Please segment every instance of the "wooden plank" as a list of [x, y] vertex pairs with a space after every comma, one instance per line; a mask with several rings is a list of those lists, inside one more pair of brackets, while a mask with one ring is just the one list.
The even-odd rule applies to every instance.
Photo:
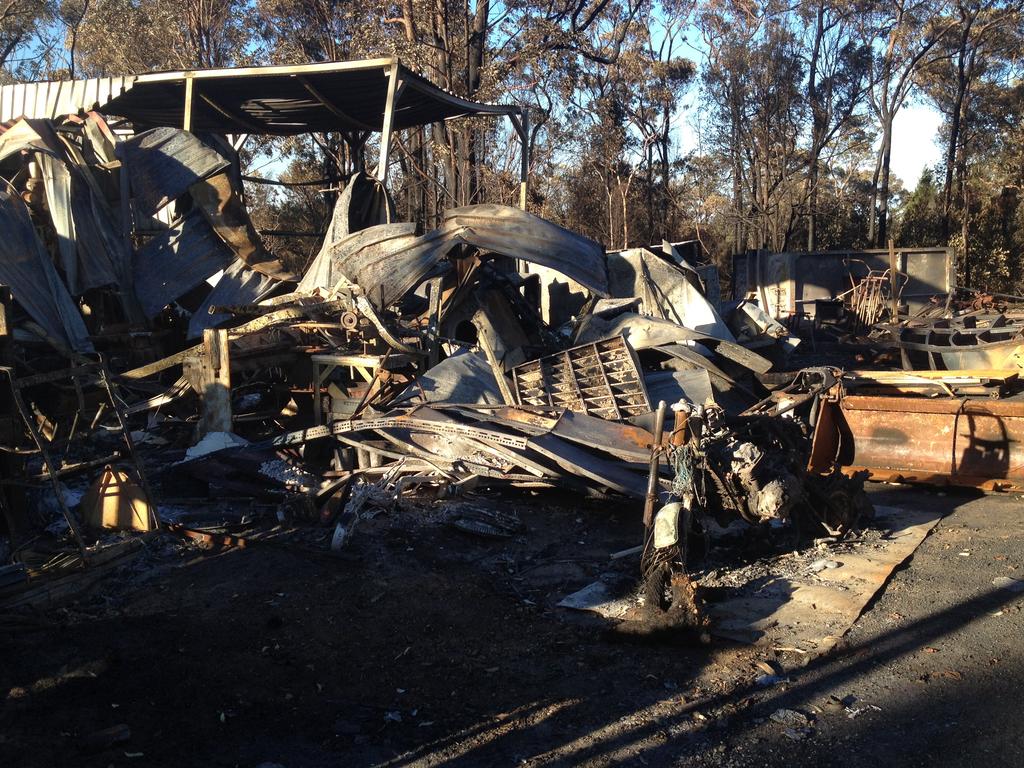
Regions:
[[206, 329], [203, 335], [203, 354], [199, 361], [197, 369], [199, 380], [196, 388], [202, 402], [203, 411], [199, 426], [200, 436], [213, 432], [230, 432], [232, 427], [230, 365], [228, 334], [226, 329]]
[[[311, 312], [323, 312], [327, 314], [336, 311], [341, 306], [341, 302], [327, 302], [321, 304], [287, 308], [275, 311], [249, 321], [241, 326], [229, 329], [231, 340], [250, 334], [261, 331], [277, 323], [307, 318]], [[130, 380], [145, 378], [184, 362], [189, 358], [195, 357], [201, 353], [202, 345], [197, 345], [154, 362], [119, 374], [119, 378]]]
[[427, 315], [427, 336], [429, 345], [426, 369], [434, 368], [440, 361], [440, 341], [439, 337], [442, 300], [444, 295], [443, 286], [443, 275], [430, 279], [427, 283], [427, 288], [429, 304]]
[[412, 363], [413, 359], [410, 355], [398, 353], [390, 354], [385, 365], [384, 356], [356, 354], [324, 354], [315, 354], [311, 356], [313, 362], [321, 365], [342, 366], [353, 366], [373, 369], [382, 367], [386, 370], [392, 370]]
[[471, 321], [477, 329], [477, 342], [484, 353], [491, 368], [496, 383], [505, 403], [514, 406], [517, 402], [495, 351], [496, 340], [497, 335], [494, 328], [484, 310], [477, 310]]

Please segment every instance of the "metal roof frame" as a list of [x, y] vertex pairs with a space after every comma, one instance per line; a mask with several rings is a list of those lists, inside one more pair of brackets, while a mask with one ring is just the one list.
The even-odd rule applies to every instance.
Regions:
[[304, 64], [168, 71], [113, 78], [0, 86], [0, 106], [5, 122], [19, 117], [55, 117], [92, 109], [129, 120], [136, 129], [164, 126], [232, 135], [299, 135], [305, 133], [339, 131], [353, 147], [362, 146], [371, 133], [382, 134], [376, 176], [382, 180], [387, 170], [394, 131], [463, 117], [482, 116], [508, 117], [521, 142], [520, 207], [525, 207], [529, 164], [529, 111], [524, 106], [475, 102], [448, 92], [403, 65], [397, 56], [370, 59]]
[[395, 127], [404, 128], [467, 116], [519, 116], [520, 106], [475, 102], [452, 94], [402, 65], [397, 56], [365, 60], [294, 65], [228, 68], [161, 72], [139, 75], [101, 110], [149, 125], [183, 125], [188, 112], [187, 91], [192, 88], [191, 117], [196, 129], [230, 133], [293, 135], [320, 129], [385, 131], [386, 92], [394, 75], [402, 83], [395, 96], [404, 95], [395, 106]]
[[525, 208], [529, 158], [529, 113], [523, 106], [475, 102], [452, 94], [402, 65], [398, 57], [293, 65], [227, 68], [150, 73], [137, 76], [121, 94], [99, 109], [147, 126], [164, 125], [229, 134], [294, 135], [322, 130], [339, 130], [364, 139], [370, 133], [381, 133], [381, 148], [376, 175], [382, 180], [386, 174], [393, 132], [402, 129], [469, 116], [503, 116], [509, 118], [521, 142], [520, 206]]

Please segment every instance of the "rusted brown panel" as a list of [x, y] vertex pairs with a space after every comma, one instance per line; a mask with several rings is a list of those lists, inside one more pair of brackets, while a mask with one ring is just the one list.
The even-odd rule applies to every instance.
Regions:
[[962, 475], [934, 474], [923, 472], [890, 470], [856, 466], [843, 467], [845, 473], [866, 472], [869, 479], [876, 482], [922, 484], [943, 487], [951, 486], [975, 488], [983, 491], [1002, 492], [1024, 492], [1024, 483], [1018, 478], [995, 479]]
[[821, 400], [821, 407], [812, 437], [812, 443], [811, 452], [808, 463], [808, 471], [818, 474], [827, 474], [833, 469], [838, 459], [842, 442], [840, 427], [841, 414], [837, 413], [839, 407], [837, 403], [831, 400]]
[[1024, 401], [1006, 399], [1002, 400], [978, 399], [973, 400], [956, 398], [933, 399], [898, 397], [848, 395], [841, 400], [845, 411], [858, 410], [882, 411], [897, 414], [907, 413], [959, 414], [993, 415], [1008, 418], [1024, 418]]
[[865, 467], [877, 473], [895, 473], [907, 478], [932, 478], [921, 482], [934, 482], [936, 478], [947, 478], [950, 483], [977, 486], [987, 481], [1010, 481], [1014, 484], [1024, 483], [1024, 403], [1013, 401], [992, 401], [949, 399], [944, 400], [874, 397], [847, 397], [841, 401], [839, 427], [849, 433], [841, 463], [847, 467]]

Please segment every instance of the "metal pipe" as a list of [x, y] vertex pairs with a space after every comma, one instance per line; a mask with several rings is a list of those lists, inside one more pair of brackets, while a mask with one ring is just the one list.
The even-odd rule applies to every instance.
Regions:
[[665, 401], [660, 401], [655, 416], [654, 441], [651, 450], [647, 491], [644, 509], [644, 526], [649, 529], [653, 522], [653, 511], [658, 495], [657, 489], [658, 471], [662, 450], [662, 444], [665, 417], [667, 408]]

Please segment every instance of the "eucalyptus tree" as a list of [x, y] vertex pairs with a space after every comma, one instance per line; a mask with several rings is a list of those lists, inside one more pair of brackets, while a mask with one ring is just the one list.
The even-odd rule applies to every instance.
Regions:
[[0, 6], [0, 76], [6, 81], [30, 80], [39, 75], [41, 66], [46, 62], [46, 54], [54, 43], [48, 31], [54, 19], [56, 8], [53, 0], [5, 0]]
[[872, 49], [869, 71], [869, 103], [880, 134], [878, 151], [874, 170], [868, 240], [880, 246], [886, 242], [887, 235], [893, 125], [896, 116], [908, 101], [915, 87], [915, 81], [921, 72], [944, 55], [938, 43], [953, 29], [953, 23], [942, 17], [943, 0], [876, 0], [860, 15], [862, 38]]
[[868, 69], [870, 58], [870, 47], [858, 34], [854, 20], [862, 9], [859, 0], [813, 0], [800, 5], [796, 12], [806, 25], [807, 33], [804, 44], [806, 73], [806, 101], [810, 122], [805, 182], [807, 245], [809, 251], [816, 250], [818, 237], [817, 222], [819, 210], [819, 180], [822, 156], [837, 140], [841, 142], [860, 129], [863, 119], [860, 109], [868, 89]]
[[755, 13], [747, 3], [730, 2], [704, 7], [699, 18], [705, 53], [702, 82], [703, 105], [708, 115], [706, 140], [713, 149], [730, 158], [730, 182], [733, 200], [733, 248], [768, 247], [779, 250], [789, 247], [800, 214], [802, 181], [797, 177], [807, 165], [801, 144], [806, 115], [805, 66], [798, 20], [781, 4], [766, 3]]
[[985, 145], [985, 136], [973, 136], [976, 141], [968, 141], [973, 132], [980, 84], [988, 83], [997, 87], [1021, 76], [1021, 51], [1024, 46], [1024, 11], [1018, 2], [1010, 0], [987, 0], [983, 2], [955, 0], [945, 15], [952, 29], [939, 43], [944, 55], [934, 61], [922, 73], [923, 88], [934, 106], [942, 113], [944, 120], [944, 178], [942, 188], [942, 230], [944, 238], [950, 235], [958, 194], [962, 202], [972, 147]]

